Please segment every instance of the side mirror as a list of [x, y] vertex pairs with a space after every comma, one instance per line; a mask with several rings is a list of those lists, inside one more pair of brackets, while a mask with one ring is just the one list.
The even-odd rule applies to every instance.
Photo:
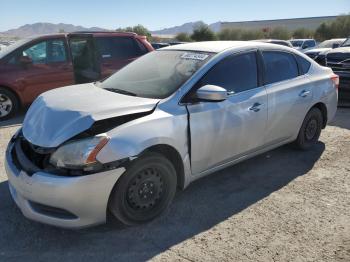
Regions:
[[335, 48], [337, 48], [341, 45], [338, 43], [334, 43], [332, 46], [333, 50]]
[[24, 65], [22, 66], [26, 66], [34, 63], [33, 62], [33, 61], [30, 57], [26, 56], [21, 56], [19, 59], [20, 64]]
[[305, 43], [302, 47], [303, 49], [307, 49], [309, 46], [306, 44]]
[[199, 100], [211, 102], [218, 102], [226, 100], [228, 96], [228, 94], [227, 90], [221, 87], [213, 85], [205, 85], [198, 89], [194, 95], [193, 94], [193, 98], [195, 98]]

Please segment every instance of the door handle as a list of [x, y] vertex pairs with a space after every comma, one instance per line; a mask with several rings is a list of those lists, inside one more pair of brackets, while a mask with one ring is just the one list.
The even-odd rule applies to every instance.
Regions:
[[254, 103], [252, 107], [249, 108], [250, 112], [251, 111], [257, 112], [261, 110], [260, 109], [261, 104], [259, 103]]
[[300, 92], [299, 96], [303, 98], [307, 97], [311, 92], [306, 90], [304, 90]]

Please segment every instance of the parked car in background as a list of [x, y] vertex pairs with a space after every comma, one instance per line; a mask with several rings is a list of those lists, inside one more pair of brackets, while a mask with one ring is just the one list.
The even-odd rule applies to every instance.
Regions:
[[294, 48], [302, 52], [304, 52], [310, 49], [315, 47], [316, 45], [316, 41], [313, 39], [292, 39], [290, 41]]
[[324, 41], [318, 45], [314, 48], [308, 50], [304, 52], [304, 53], [317, 62], [322, 65], [325, 65], [325, 61], [326, 53], [331, 50], [340, 46], [346, 39], [347, 38], [339, 38], [337, 39], [332, 39]]
[[290, 41], [283, 40], [273, 39], [261, 39], [257, 40], [252, 40], [258, 42], [269, 43], [281, 45], [293, 48], [293, 46]]
[[172, 41], [174, 42], [169, 42], [169, 45], [173, 46], [172, 45], [186, 44], [188, 42], [184, 42]]
[[51, 89], [68, 85], [91, 82], [106, 78], [123, 67], [127, 64], [153, 49], [144, 36], [139, 36], [134, 33], [104, 32], [74, 32], [76, 33], [48, 35], [21, 40], [0, 51], [0, 120], [11, 118], [20, 106], [28, 105], [40, 94]]
[[131, 63], [104, 81], [79, 85], [74, 88], [64, 87], [44, 93], [31, 106], [25, 117], [22, 127], [11, 140], [7, 148], [5, 164], [11, 195], [25, 216], [31, 219], [57, 226], [73, 228], [88, 226], [106, 222], [107, 209], [124, 224], [131, 225], [145, 223], [160, 215], [170, 204], [178, 187], [184, 189], [193, 181], [221, 169], [285, 144], [293, 142], [301, 149], [308, 149], [317, 143], [321, 131], [334, 116], [337, 108], [337, 93], [338, 77], [328, 68], [322, 67], [308, 57], [293, 49], [282, 46], [255, 42], [235, 41], [209, 41], [166, 47], [150, 53]]
[[165, 43], [153, 43], [151, 44], [154, 49], [157, 49], [169, 46], [171, 44]]
[[339, 100], [348, 102], [350, 99], [350, 36], [341, 46], [335, 49], [330, 50], [326, 55], [326, 66], [330, 67], [340, 78], [339, 93]]

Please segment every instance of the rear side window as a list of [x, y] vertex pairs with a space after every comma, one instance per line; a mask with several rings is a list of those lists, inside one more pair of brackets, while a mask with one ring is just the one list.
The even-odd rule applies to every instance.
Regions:
[[262, 51], [265, 68], [265, 80], [266, 84], [270, 84], [290, 79], [294, 78], [298, 76], [298, 68], [297, 63], [293, 55], [289, 53], [285, 52], [271, 51]]
[[129, 37], [106, 37], [104, 38], [96, 38], [97, 46], [102, 59], [106, 59], [110, 58], [117, 59], [126, 59], [135, 58], [145, 53], [138, 44], [133, 38]]
[[249, 53], [231, 56], [227, 58], [220, 62], [211, 69], [200, 81], [197, 85], [198, 88], [208, 84], [212, 85], [216, 85], [224, 88], [228, 91], [233, 91], [236, 93], [252, 89], [258, 87], [257, 67], [256, 56], [255, 52], [251, 52], [253, 53]]
[[298, 55], [294, 56], [296, 57], [301, 73], [301, 74], [305, 74], [309, 71], [311, 64], [311, 63], [302, 57]]

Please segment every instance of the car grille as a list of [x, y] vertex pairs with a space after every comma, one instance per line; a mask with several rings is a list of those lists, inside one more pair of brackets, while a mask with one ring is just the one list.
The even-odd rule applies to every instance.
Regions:
[[331, 68], [334, 72], [346, 72], [350, 73], [350, 58], [339, 57], [335, 57], [331, 56], [333, 57], [327, 57], [326, 61], [326, 65]]

